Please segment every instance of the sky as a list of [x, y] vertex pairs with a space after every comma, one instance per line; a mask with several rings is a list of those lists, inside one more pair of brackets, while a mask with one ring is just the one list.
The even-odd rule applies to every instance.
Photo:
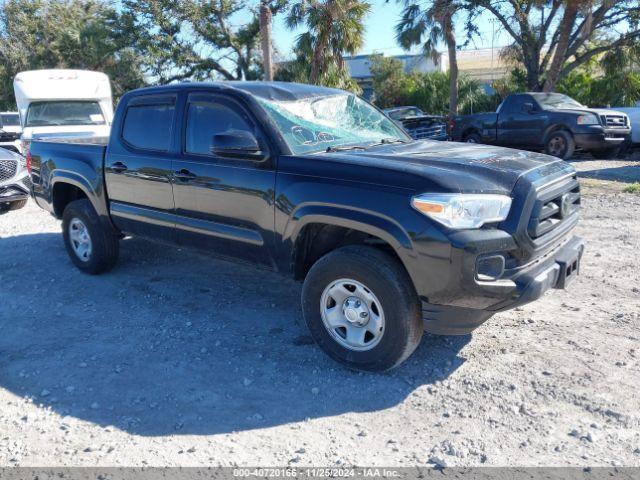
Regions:
[[[394, 27], [401, 15], [402, 4], [394, 0], [387, 2], [383, 0], [371, 0], [372, 7], [371, 12], [366, 19], [366, 28], [365, 45], [359, 54], [382, 53], [388, 56], [407, 53], [396, 44]], [[477, 23], [481, 34], [480, 38], [475, 40], [475, 45], [471, 45], [466, 49], [483, 48], [490, 48], [493, 41], [495, 47], [502, 46], [509, 44], [509, 36], [498, 27], [487, 15], [479, 17]], [[289, 59], [292, 55], [292, 48], [297, 37], [302, 31], [291, 31], [285, 26], [284, 15], [278, 15], [274, 17], [273, 34], [275, 46], [281, 57]], [[463, 43], [465, 39], [459, 26], [458, 43]], [[411, 53], [416, 53], [420, 52], [420, 47], [414, 47]], [[444, 49], [444, 45], [439, 48]]]

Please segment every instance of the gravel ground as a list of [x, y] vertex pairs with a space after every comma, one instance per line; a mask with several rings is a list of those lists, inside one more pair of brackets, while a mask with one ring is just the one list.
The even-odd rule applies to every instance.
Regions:
[[132, 240], [123, 241], [120, 263], [112, 273], [99, 277], [84, 276], [72, 267], [63, 248], [59, 223], [30, 203], [26, 209], [0, 217], [0, 466], [50, 466], [341, 465], [507, 465], [514, 466], [613, 465], [640, 466], [640, 290], [640, 195], [620, 193], [623, 182], [640, 181], [640, 163], [580, 160], [575, 163], [584, 177], [584, 214], [577, 232], [588, 241], [580, 278], [566, 291], [552, 291], [536, 303], [494, 317], [469, 337], [426, 336], [411, 360], [390, 374], [353, 374], [333, 363], [313, 345], [300, 318], [300, 285], [276, 275], [163, 246]]

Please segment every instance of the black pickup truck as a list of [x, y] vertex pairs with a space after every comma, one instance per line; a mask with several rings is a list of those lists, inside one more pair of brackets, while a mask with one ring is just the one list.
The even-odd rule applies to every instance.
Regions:
[[61, 220], [65, 245], [73, 264], [87, 274], [106, 272], [116, 264], [120, 238], [129, 234], [200, 249], [260, 266], [303, 280], [302, 309], [312, 336], [330, 356], [354, 369], [387, 370], [399, 364], [416, 349], [424, 329], [441, 334], [467, 334], [494, 314], [538, 299], [547, 289], [562, 288], [577, 275], [584, 242], [571, 233], [579, 218], [580, 191], [574, 167], [554, 157], [494, 147], [412, 140], [386, 116], [360, 98], [341, 90], [287, 83], [229, 82], [214, 84], [182, 84], [136, 90], [120, 99], [109, 140], [34, 140], [28, 158], [34, 184], [32, 194], [37, 203]]
[[619, 111], [588, 108], [565, 95], [554, 93], [521, 93], [509, 95], [498, 108], [497, 112], [462, 116], [455, 118], [450, 127], [452, 140], [473, 143], [480, 143], [535, 150], [544, 150], [547, 154], [566, 159], [570, 158], [576, 149], [588, 152], [597, 158], [609, 158], [616, 155], [624, 144], [630, 140], [631, 126], [627, 115]]

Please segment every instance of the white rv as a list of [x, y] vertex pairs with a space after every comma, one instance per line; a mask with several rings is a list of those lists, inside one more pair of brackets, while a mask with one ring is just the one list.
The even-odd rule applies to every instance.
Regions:
[[109, 78], [103, 73], [79, 70], [41, 70], [21, 72], [14, 78], [14, 90], [22, 127], [22, 148], [23, 154], [33, 138], [65, 136], [79, 137], [108, 136], [113, 116], [113, 104]]

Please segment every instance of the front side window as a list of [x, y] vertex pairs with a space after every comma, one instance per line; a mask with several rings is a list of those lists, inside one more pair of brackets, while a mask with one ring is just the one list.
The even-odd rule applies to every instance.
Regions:
[[49, 126], [70, 126], [93, 125], [104, 125], [106, 122], [98, 102], [94, 101], [47, 101], [45, 102], [35, 102], [30, 104], [27, 111], [25, 125], [26, 127]]
[[147, 105], [143, 104], [129, 106], [126, 111], [122, 134], [123, 139], [133, 147], [147, 150], [164, 151], [168, 151], [172, 136], [173, 117], [175, 108], [173, 104], [157, 104]]
[[352, 94], [346, 93], [339, 93], [287, 101], [256, 98], [274, 121], [292, 152], [296, 154], [323, 151], [330, 147], [351, 146], [368, 146], [386, 140], [396, 140], [409, 141], [410, 137], [386, 116], [363, 100]]
[[189, 103], [187, 119], [186, 138], [186, 152], [194, 154], [205, 155], [211, 155], [212, 142], [214, 135], [235, 130], [243, 130], [253, 133], [253, 128], [243, 117], [240, 113], [228, 106], [218, 103], [203, 102], [201, 103]]

